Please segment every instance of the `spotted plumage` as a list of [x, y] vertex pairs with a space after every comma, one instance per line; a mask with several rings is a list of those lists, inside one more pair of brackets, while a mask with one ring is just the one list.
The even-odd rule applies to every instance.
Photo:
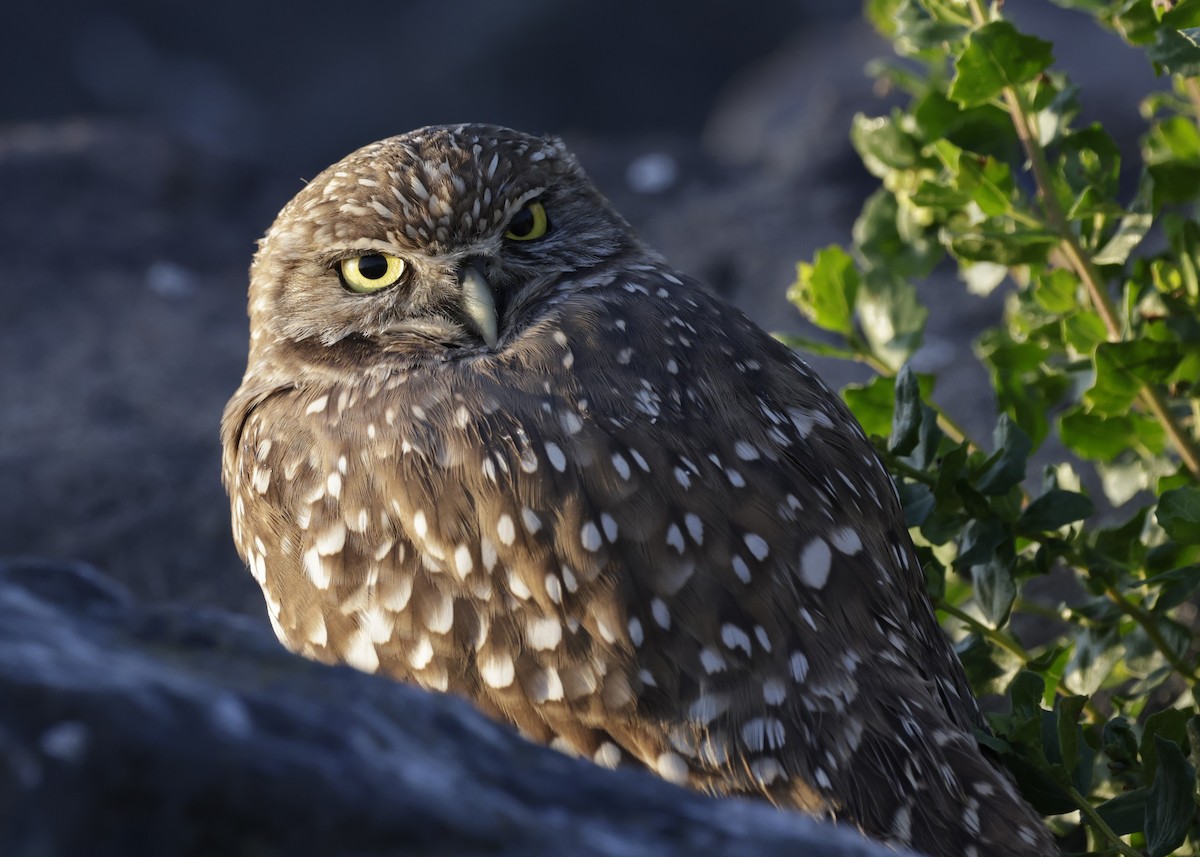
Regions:
[[597, 192], [560, 142], [483, 125], [425, 129], [368, 146], [320, 174], [285, 207], [255, 256], [250, 288], [251, 344], [247, 374], [224, 414], [224, 467], [237, 545], [264, 592], [271, 621], [283, 643], [302, 654], [465, 696], [531, 738], [610, 766], [638, 763], [679, 784], [715, 793], [746, 795], [854, 824], [873, 837], [942, 856], [1052, 854], [1049, 835], [1003, 774], [983, 758], [970, 731], [982, 722], [959, 665], [936, 623], [889, 478], [850, 413], [798, 357], [647, 248]]

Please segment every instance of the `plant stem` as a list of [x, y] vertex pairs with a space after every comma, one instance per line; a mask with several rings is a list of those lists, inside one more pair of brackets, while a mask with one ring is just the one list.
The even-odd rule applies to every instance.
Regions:
[[1033, 660], [1033, 656], [1012, 637], [997, 629], [992, 628], [959, 608], [943, 602], [938, 604], [939, 609], [964, 623], [974, 631], [995, 644], [1013, 654], [1025, 664]]
[[1124, 613], [1135, 621], [1176, 672], [1194, 685], [1200, 681], [1195, 671], [1182, 659], [1178, 656], [1159, 630], [1152, 615], [1136, 604], [1126, 599], [1124, 595], [1109, 585], [1105, 590], [1106, 596]]
[[[1104, 281], [1091, 259], [1082, 249], [1055, 193], [1050, 166], [1031, 121], [1031, 111], [1018, 87], [1005, 87], [1003, 94], [1014, 128], [1025, 152], [1038, 189], [1038, 196], [1049, 225], [1059, 237], [1061, 251], [1087, 290], [1093, 307], [1104, 323], [1108, 342], [1122, 342], [1126, 336], [1117, 309], [1105, 287]], [[1154, 417], [1163, 427], [1187, 468], [1196, 479], [1200, 481], [1200, 444], [1179, 424], [1161, 392], [1149, 384], [1143, 384], [1140, 397]], [[978, 26], [988, 21], [982, 0], [968, 0], [972, 16]]]
[[1102, 818], [1085, 796], [1080, 793], [1073, 787], [1067, 787], [1068, 795], [1095, 831], [1103, 837], [1125, 857], [1143, 857], [1138, 851], [1123, 841]]

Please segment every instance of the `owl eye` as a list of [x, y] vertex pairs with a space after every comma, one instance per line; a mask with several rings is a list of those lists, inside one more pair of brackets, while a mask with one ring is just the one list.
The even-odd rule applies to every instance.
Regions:
[[542, 237], [546, 234], [548, 227], [548, 221], [544, 206], [535, 199], [526, 204], [512, 216], [508, 224], [508, 229], [505, 233], [506, 238], [519, 241], [531, 241]]
[[374, 253], [342, 260], [338, 268], [343, 285], [348, 289], [357, 293], [371, 293], [388, 287], [396, 283], [404, 273], [405, 263], [401, 258], [386, 254]]

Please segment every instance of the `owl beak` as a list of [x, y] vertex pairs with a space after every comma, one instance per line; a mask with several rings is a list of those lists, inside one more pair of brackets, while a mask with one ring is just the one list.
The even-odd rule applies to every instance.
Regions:
[[476, 257], [461, 262], [458, 275], [462, 296], [462, 307], [465, 315], [472, 323], [476, 331], [486, 342], [489, 347], [495, 347], [498, 341], [498, 321], [494, 295], [486, 277], [483, 260]]

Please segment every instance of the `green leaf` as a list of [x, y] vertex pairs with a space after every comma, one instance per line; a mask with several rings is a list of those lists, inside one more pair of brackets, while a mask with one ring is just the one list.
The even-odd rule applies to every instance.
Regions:
[[1148, 788], [1139, 788], [1118, 795], [1096, 807], [1096, 811], [1109, 827], [1118, 835], [1126, 835], [1143, 831], [1147, 809]]
[[924, 207], [951, 209], [959, 209], [964, 207], [972, 201], [972, 195], [966, 191], [936, 183], [926, 178], [910, 196], [910, 200], [915, 204]]
[[1139, 394], [1143, 384], [1160, 384], [1183, 359], [1178, 344], [1142, 339], [1121, 342], [1106, 342], [1097, 347], [1095, 356], [1096, 374], [1094, 384], [1085, 392], [1085, 399], [1094, 410], [1104, 415], [1119, 415], [1127, 411]]
[[1021, 34], [1008, 22], [1001, 20], [991, 22], [971, 33], [965, 49], [955, 62], [955, 76], [948, 93], [950, 98], [964, 106], [982, 105], [997, 96], [1003, 88], [1016, 85], [1032, 79], [1053, 62], [1051, 44], [1035, 37]]
[[1160, 423], [1145, 415], [1133, 412], [1123, 416], [1106, 417], [1078, 406], [1066, 412], [1059, 421], [1060, 438], [1067, 447], [1082, 457], [1094, 460], [1109, 461], [1128, 449], [1142, 446], [1157, 454], [1163, 450], [1165, 442], [1165, 433]]
[[1148, 717], [1143, 727], [1140, 745], [1140, 752], [1147, 780], [1154, 779], [1159, 763], [1158, 740], [1165, 740], [1178, 746], [1187, 743], [1187, 724], [1191, 716], [1191, 712], [1183, 709], [1166, 709]]
[[1018, 522], [1018, 529], [1023, 532], [1037, 533], [1056, 530], [1068, 524], [1085, 519], [1094, 513], [1094, 506], [1089, 498], [1080, 493], [1059, 489], [1052, 489], [1036, 499], [1024, 510]]
[[1079, 304], [1079, 280], [1075, 275], [1064, 269], [1058, 268], [1040, 273], [1034, 280], [1034, 298], [1042, 308], [1054, 314], [1067, 313], [1076, 309]]
[[1120, 163], [1120, 151], [1110, 137], [1097, 123], [1069, 134], [1060, 146], [1059, 172], [1073, 190], [1077, 193], [1085, 189], [1092, 189], [1103, 200], [1116, 192]]
[[895, 383], [895, 407], [889, 441], [889, 451], [902, 456], [911, 452], [918, 442], [922, 416], [922, 404], [918, 381], [910, 366], [905, 364], [897, 375]]
[[1180, 0], [1162, 15], [1161, 23], [1164, 26], [1176, 29], [1185, 29], [1200, 26], [1200, 0]]
[[1076, 693], [1092, 695], [1101, 687], [1121, 658], [1124, 648], [1119, 633], [1114, 629], [1102, 629], [1085, 628], [1076, 635], [1076, 646], [1064, 672], [1064, 685]]
[[1096, 348], [1107, 340], [1107, 334], [1104, 323], [1096, 312], [1089, 310], [1081, 310], [1070, 315], [1063, 320], [1062, 329], [1062, 335], [1067, 344], [1081, 355], [1092, 355]]
[[1200, 74], [1200, 47], [1197, 30], [1193, 29], [1181, 30], [1166, 28], [1157, 31], [1154, 45], [1147, 48], [1147, 55], [1150, 60], [1170, 73], [1190, 77]]
[[1014, 678], [1009, 690], [1013, 713], [1017, 717], [1023, 720], [1032, 720], [1040, 717], [1041, 710], [1041, 703], [1045, 690], [1045, 680], [1037, 674], [1027, 670], [1021, 670]]
[[869, 436], [878, 437], [886, 437], [891, 429], [894, 407], [895, 386], [891, 379], [885, 376], [876, 376], [864, 385], [852, 384], [846, 386], [842, 391], [842, 397]]
[[1050, 428], [1046, 413], [1069, 390], [1070, 379], [1055, 366], [1057, 356], [1048, 336], [1042, 331], [1024, 341], [1016, 341], [1004, 328], [993, 328], [979, 337], [978, 348], [990, 373], [998, 406], [1025, 431], [1033, 444], [1041, 444]]
[[944, 48], [945, 43], [957, 40], [967, 31], [963, 25], [937, 20], [926, 11], [922, 5], [912, 0], [905, 0], [895, 13], [894, 35], [891, 37], [902, 54], [912, 54], [927, 50]]
[[812, 264], [800, 262], [797, 267], [797, 279], [789, 291], [788, 297], [813, 323], [822, 328], [848, 336], [853, 333], [852, 315], [861, 279], [850, 256], [838, 246], [832, 245], [818, 251]]
[[868, 19], [881, 35], [889, 39], [893, 37], [897, 27], [897, 12], [900, 7], [908, 4], [911, 0], [866, 0], [864, 11]]
[[1005, 414], [1001, 414], [994, 432], [994, 444], [999, 454], [979, 478], [975, 486], [978, 491], [986, 495], [1003, 494], [1024, 480], [1027, 458], [1032, 449], [1032, 443], [1028, 435]]
[[1119, 11], [1112, 17], [1112, 24], [1123, 37], [1132, 44], [1144, 44], [1153, 40], [1159, 28], [1159, 21], [1151, 0], [1128, 0], [1119, 4]]
[[902, 212], [895, 196], [881, 188], [868, 198], [854, 224], [852, 232], [854, 240], [868, 269], [903, 279], [926, 277], [943, 255], [941, 245], [932, 238], [927, 227], [913, 221], [913, 213], [919, 209], [907, 205]]
[[863, 333], [874, 353], [890, 366], [899, 367], [908, 361], [921, 344], [928, 312], [918, 299], [915, 287], [907, 281], [889, 272], [876, 270], [871, 272], [858, 293], [857, 306], [858, 319]]
[[994, 230], [976, 229], [969, 232], [955, 233], [944, 230], [941, 239], [955, 256], [971, 261], [986, 261], [1009, 266], [1044, 263], [1051, 249], [1059, 243], [1059, 237], [1049, 231], [1026, 229]]
[[1171, 116], [1152, 126], [1149, 132], [1142, 140], [1142, 150], [1143, 158], [1148, 165], [1154, 166], [1176, 161], [1192, 166], [1200, 165], [1200, 130], [1190, 121], [1180, 116]]
[[858, 113], [852, 120], [851, 141], [869, 171], [878, 178], [886, 178], [895, 171], [911, 169], [919, 164], [922, 160], [917, 142], [900, 128], [894, 117], [870, 117]]
[[1013, 573], [1016, 561], [1010, 541], [1000, 546], [995, 555], [982, 564], [972, 565], [970, 569], [975, 599], [985, 617], [992, 627], [1002, 627], [1007, 621], [1017, 594], [1016, 582]]
[[1080, 761], [1079, 746], [1082, 742], [1082, 730], [1078, 721], [1084, 706], [1089, 697], [1076, 695], [1057, 698], [1055, 705], [1056, 727], [1061, 759], [1067, 771], [1074, 771]]
[[1092, 258], [1097, 265], [1124, 264], [1134, 249], [1142, 242], [1153, 223], [1153, 215], [1151, 207], [1153, 198], [1153, 181], [1148, 172], [1144, 172], [1139, 181], [1138, 190], [1128, 212], [1120, 221], [1116, 230], [1105, 245]]
[[910, 481], [906, 481], [898, 484], [897, 489], [905, 516], [905, 526], [910, 528], [921, 526], [929, 517], [936, 505], [936, 500], [930, 488], [923, 483]]
[[995, 217], [1003, 215], [1011, 211], [1014, 182], [1008, 165], [992, 157], [976, 158], [965, 157], [960, 159], [959, 187], [970, 192], [971, 198], [988, 217]]
[[1196, 807], [1192, 795], [1195, 784], [1195, 772], [1176, 743], [1156, 735], [1154, 740], [1160, 762], [1147, 796], [1145, 819], [1147, 847], [1150, 857], [1164, 857], [1183, 844], [1188, 829], [1195, 815]]
[[1131, 766], [1137, 762], [1138, 754], [1138, 745], [1137, 740], [1129, 723], [1124, 717], [1118, 716], [1107, 722], [1104, 726], [1102, 734], [1103, 748], [1110, 761], [1127, 766]]
[[1160, 498], [1156, 514], [1158, 522], [1171, 538], [1186, 544], [1200, 544], [1200, 488], [1188, 486], [1167, 491]]
[[1154, 606], [1155, 612], [1170, 610], [1193, 597], [1200, 586], [1200, 564], [1193, 564], [1165, 572], [1154, 576], [1145, 581], [1146, 585], [1160, 587]]
[[959, 555], [955, 561], [956, 565], [963, 567], [982, 562], [993, 557], [1008, 537], [1001, 520], [995, 518], [971, 520], [963, 530]]

